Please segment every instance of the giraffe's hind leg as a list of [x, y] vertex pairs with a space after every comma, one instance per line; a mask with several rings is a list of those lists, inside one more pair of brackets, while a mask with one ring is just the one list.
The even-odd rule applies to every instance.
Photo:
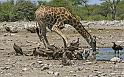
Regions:
[[46, 45], [43, 38], [41, 34], [41, 30], [40, 32], [41, 29], [37, 27], [36, 29], [37, 33], [38, 36], [41, 42], [43, 42], [43, 43], [46, 49]]
[[67, 39], [63, 34], [61, 31], [62, 30], [57, 27], [60, 26], [61, 23], [55, 23], [57, 24], [53, 25], [52, 30], [53, 31], [57, 33], [60, 37], [62, 37], [64, 44], [64, 48], [66, 48], [68, 43]]
[[41, 22], [37, 24], [39, 24], [39, 32], [37, 32], [38, 35], [41, 42], [43, 42], [43, 43], [46, 49], [49, 45], [50, 45], [46, 36], [46, 28], [45, 24], [44, 24]]

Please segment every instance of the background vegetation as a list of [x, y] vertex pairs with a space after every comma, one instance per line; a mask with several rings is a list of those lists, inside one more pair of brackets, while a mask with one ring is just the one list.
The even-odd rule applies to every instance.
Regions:
[[68, 8], [78, 19], [83, 20], [93, 21], [96, 20], [123, 20], [124, 18], [124, 0], [101, 0], [104, 1], [100, 4], [89, 5], [88, 2], [88, 0], [52, 0], [48, 2], [44, 1], [32, 2], [30, 0], [26, 1], [28, 0], [17, 0], [15, 3], [14, 0], [9, 0], [6, 2], [0, 2], [0, 20], [1, 22], [6, 21], [12, 22], [15, 21], [34, 21], [35, 19], [35, 17], [34, 13], [39, 6], [42, 5], [56, 6], [60, 6]]

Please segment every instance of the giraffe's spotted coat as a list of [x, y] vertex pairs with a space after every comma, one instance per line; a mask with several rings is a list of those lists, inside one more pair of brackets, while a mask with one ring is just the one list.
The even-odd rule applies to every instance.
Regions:
[[61, 29], [65, 28], [64, 27], [64, 24], [69, 24], [75, 28], [86, 40], [93, 49], [94, 47], [95, 49], [96, 45], [94, 45], [93, 40], [93, 38], [87, 31], [76, 17], [69, 12], [66, 8], [62, 7], [57, 7], [45, 6], [41, 6], [36, 10], [35, 15], [36, 13], [36, 19], [39, 25], [40, 31], [40, 36], [38, 37], [42, 38], [40, 37], [44, 38], [44, 41], [43, 41], [46, 46], [50, 45], [49, 44], [49, 43], [46, 37], [46, 26], [51, 30], [56, 32], [56, 33], [62, 37], [64, 44], [65, 48], [66, 47], [67, 41], [66, 37], [62, 34]]

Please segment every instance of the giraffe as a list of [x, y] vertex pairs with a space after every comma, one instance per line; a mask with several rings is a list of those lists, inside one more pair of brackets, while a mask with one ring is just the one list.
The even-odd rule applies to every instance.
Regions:
[[50, 45], [46, 36], [46, 27], [47, 27], [52, 31], [56, 32], [63, 40], [64, 44], [65, 49], [66, 48], [68, 43], [67, 39], [60, 30], [64, 28], [64, 24], [68, 24], [74, 27], [83, 38], [84, 36], [84, 38], [91, 47], [94, 50], [92, 51], [96, 51], [96, 43], [95, 36], [91, 36], [88, 32], [76, 17], [70, 12], [65, 8], [63, 7], [57, 7], [47, 6], [41, 5], [36, 11], [35, 13], [36, 17], [36, 22], [37, 20], [39, 27], [39, 31], [38, 29], [37, 33], [40, 39], [44, 44], [45, 47], [51, 46]]

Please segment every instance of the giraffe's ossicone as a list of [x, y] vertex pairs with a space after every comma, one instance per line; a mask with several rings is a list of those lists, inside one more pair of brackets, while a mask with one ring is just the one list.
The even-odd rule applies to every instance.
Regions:
[[62, 37], [64, 43], [64, 47], [67, 47], [67, 43], [68, 43], [67, 39], [60, 30], [64, 28], [64, 24], [69, 24], [75, 28], [85, 39], [92, 48], [94, 52], [95, 50], [96, 52], [96, 41], [94, 37], [92, 37], [84, 27], [76, 17], [69, 12], [66, 8], [62, 7], [57, 7], [45, 6], [41, 6], [36, 10], [35, 15], [36, 13], [36, 19], [38, 23], [39, 26], [38, 35], [41, 41], [43, 41], [43, 42], [46, 48], [47, 47], [50, 45], [46, 36], [46, 28], [47, 26], [50, 30], [55, 32]]

